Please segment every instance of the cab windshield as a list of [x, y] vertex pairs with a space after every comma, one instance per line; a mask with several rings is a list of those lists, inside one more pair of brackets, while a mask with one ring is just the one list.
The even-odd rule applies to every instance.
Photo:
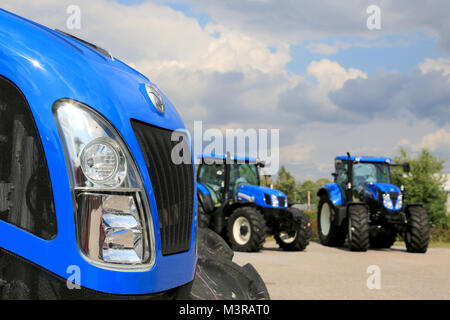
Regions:
[[255, 164], [231, 164], [230, 180], [230, 184], [240, 185], [241, 184], [259, 185], [259, 178], [258, 169]]
[[[228, 192], [231, 192], [232, 196], [236, 196], [240, 185], [248, 184], [249, 185], [259, 185], [259, 172], [256, 164], [230, 164], [230, 183]], [[199, 169], [198, 182], [203, 184], [213, 193], [220, 199], [225, 185], [225, 172], [226, 168], [224, 164], [214, 164], [212, 165], [202, 165]]]
[[390, 183], [390, 177], [389, 164], [385, 163], [365, 162], [360, 162], [353, 165], [353, 183], [354, 187], [357, 191], [361, 191], [366, 183]]

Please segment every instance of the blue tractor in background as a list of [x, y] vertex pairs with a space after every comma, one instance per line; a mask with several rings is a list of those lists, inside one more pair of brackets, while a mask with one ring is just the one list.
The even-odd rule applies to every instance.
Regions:
[[264, 167], [264, 163], [251, 158], [226, 155], [201, 155], [202, 161], [198, 168], [197, 186], [199, 227], [210, 227], [225, 238], [234, 251], [253, 252], [260, 250], [266, 238], [269, 234], [273, 235], [280, 248], [287, 251], [301, 251], [305, 249], [311, 237], [311, 225], [308, 215], [295, 208], [289, 207], [286, 195], [280, 191], [260, 185], [260, 179], [259, 168]]
[[421, 203], [406, 203], [404, 186], [398, 187], [392, 184], [391, 167], [402, 166], [405, 173], [409, 173], [410, 167], [408, 163], [400, 164], [393, 164], [392, 158], [359, 157], [348, 155], [336, 157], [335, 164], [334, 183], [324, 185], [318, 192], [320, 199], [318, 207], [318, 232], [321, 243], [328, 246], [343, 246], [347, 237], [350, 250], [355, 251], [366, 251], [369, 247], [378, 248], [388, 248], [392, 246], [398, 234], [404, 237], [408, 252], [426, 253], [428, 247], [430, 227], [428, 214]]

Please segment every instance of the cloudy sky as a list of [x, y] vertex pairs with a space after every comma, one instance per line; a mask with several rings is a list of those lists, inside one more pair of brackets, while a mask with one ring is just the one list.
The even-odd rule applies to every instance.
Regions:
[[[447, 161], [446, 171], [450, 172], [450, 5], [448, 0], [348, 0], [344, 1], [274, 0], [94, 0], [41, 0], [37, 1], [2, 0], [1, 7], [46, 25], [76, 34], [109, 50], [113, 55], [135, 67], [156, 82], [177, 106], [188, 127], [192, 129], [194, 120], [203, 120], [204, 126], [219, 128], [280, 128], [280, 160], [300, 180], [330, 176], [335, 156], [349, 151], [359, 155], [395, 156], [401, 146], [414, 153], [425, 147], [438, 157]], [[68, 30], [66, 10], [71, 5], [78, 5], [81, 10], [81, 30]], [[367, 29], [367, 7], [376, 4], [381, 10], [381, 30]]]

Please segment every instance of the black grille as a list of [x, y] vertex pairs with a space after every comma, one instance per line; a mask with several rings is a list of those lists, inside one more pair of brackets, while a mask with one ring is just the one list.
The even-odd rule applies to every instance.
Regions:
[[279, 206], [282, 207], [284, 207], [286, 204], [286, 198], [284, 197], [278, 197]]
[[[133, 120], [131, 123], [146, 162], [147, 168], [151, 179], [158, 211], [161, 239], [162, 254], [167, 255], [174, 254], [186, 251], [190, 249], [190, 241], [193, 216], [194, 184], [193, 166], [191, 163], [191, 158], [190, 149], [187, 143], [187, 139], [184, 133], [177, 132], [178, 141], [172, 141], [171, 138], [173, 131], [171, 131], [152, 126]], [[189, 163], [175, 164], [171, 159], [172, 150], [177, 150], [179, 155], [185, 160], [189, 159]], [[184, 151], [189, 154], [183, 154]], [[178, 148], [181, 146], [185, 148]]]
[[395, 192], [390, 192], [389, 194], [393, 204], [395, 207], [399, 194]]

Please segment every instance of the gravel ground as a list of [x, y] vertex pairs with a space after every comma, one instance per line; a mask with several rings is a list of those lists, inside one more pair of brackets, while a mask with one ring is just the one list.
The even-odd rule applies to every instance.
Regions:
[[[390, 249], [376, 250], [370, 250], [366, 252], [352, 252], [345, 248], [331, 248], [312, 242], [304, 252], [288, 252], [280, 251], [274, 241], [268, 241], [260, 253], [235, 253], [234, 261], [239, 264], [251, 263], [258, 271], [266, 283], [272, 299], [282, 300], [287, 299], [398, 299], [450, 299], [450, 249], [440, 248], [429, 248], [426, 254], [417, 254], [407, 253], [404, 247], [396, 246]], [[367, 272], [368, 267], [374, 265], [380, 268], [380, 289], [369, 289], [367, 285], [368, 278], [374, 279], [374, 274]]]

